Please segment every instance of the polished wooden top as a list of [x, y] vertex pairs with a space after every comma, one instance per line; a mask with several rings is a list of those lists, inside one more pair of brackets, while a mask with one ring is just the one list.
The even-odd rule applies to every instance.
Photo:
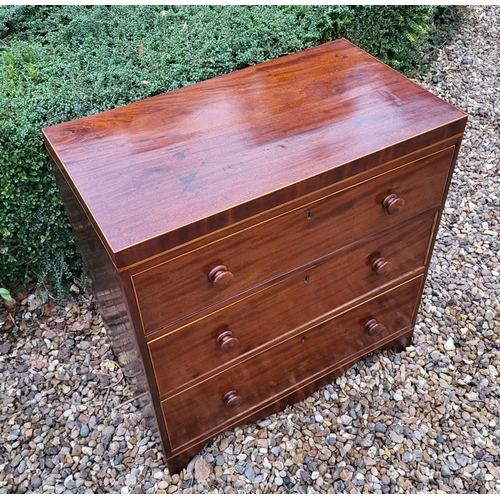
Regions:
[[463, 132], [466, 115], [423, 89], [345, 40], [341, 39], [300, 52], [88, 117], [49, 127], [43, 130], [50, 155], [62, 171], [118, 267], [127, 265], [287, 201], [340, 179], [429, 144]]

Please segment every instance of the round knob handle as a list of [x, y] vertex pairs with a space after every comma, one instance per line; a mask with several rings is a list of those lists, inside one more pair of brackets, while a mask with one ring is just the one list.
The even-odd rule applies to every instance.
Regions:
[[224, 403], [228, 408], [232, 410], [237, 408], [242, 402], [242, 398], [238, 394], [236, 390], [232, 390], [227, 393], [222, 398]]
[[383, 206], [386, 210], [389, 215], [395, 215], [400, 213], [404, 207], [405, 203], [404, 199], [400, 198], [395, 194], [389, 194], [383, 201]]
[[382, 334], [386, 334], [387, 332], [386, 328], [382, 325], [378, 323], [376, 319], [370, 319], [365, 325], [365, 329], [366, 333], [370, 336], [376, 336]]
[[227, 267], [223, 265], [219, 265], [211, 270], [208, 276], [209, 280], [212, 282], [213, 286], [216, 290], [224, 290], [232, 283], [234, 279], [234, 275], [229, 271], [228, 271]]
[[373, 262], [372, 267], [373, 271], [375, 271], [377, 275], [382, 277], [387, 275], [392, 269], [392, 263], [388, 261], [383, 257], [379, 257]]
[[229, 331], [225, 331], [217, 337], [216, 342], [219, 348], [223, 353], [227, 353], [231, 351], [237, 347], [239, 342], [237, 338], [233, 336], [233, 332]]

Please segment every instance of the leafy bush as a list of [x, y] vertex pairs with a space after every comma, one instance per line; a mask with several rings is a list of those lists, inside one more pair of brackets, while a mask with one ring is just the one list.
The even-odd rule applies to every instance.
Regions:
[[290, 53], [340, 37], [347, 38], [398, 70], [408, 72], [419, 68], [419, 54], [435, 17], [435, 7], [409, 6], [168, 6], [0, 6], [0, 284], [50, 276], [57, 285], [81, 273], [82, 267], [42, 142], [41, 128], [108, 109]]

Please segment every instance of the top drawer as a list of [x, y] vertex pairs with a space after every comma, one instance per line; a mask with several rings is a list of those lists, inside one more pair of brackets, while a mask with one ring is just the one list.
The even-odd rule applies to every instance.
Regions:
[[222, 302], [249, 289], [300, 266], [326, 255], [359, 239], [441, 204], [454, 151], [453, 146], [400, 167], [258, 224], [134, 275], [132, 279], [140, 311], [144, 333], [148, 334], [206, 308]]

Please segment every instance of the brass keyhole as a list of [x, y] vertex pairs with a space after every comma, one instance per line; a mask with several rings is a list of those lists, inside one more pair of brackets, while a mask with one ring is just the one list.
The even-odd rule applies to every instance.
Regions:
[[301, 341], [303, 344], [306, 340], [306, 337], [302, 337]]
[[308, 283], [309, 281], [309, 276], [307, 275], [303, 277], [305, 278], [303, 279], [304, 283]]
[[312, 219], [312, 211], [307, 211], [307, 219]]

